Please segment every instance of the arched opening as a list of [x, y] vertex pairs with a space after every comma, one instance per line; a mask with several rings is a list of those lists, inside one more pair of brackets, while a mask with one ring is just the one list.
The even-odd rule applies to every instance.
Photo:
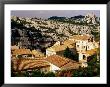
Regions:
[[86, 60], [86, 56], [84, 54], [83, 56], [83, 60]]

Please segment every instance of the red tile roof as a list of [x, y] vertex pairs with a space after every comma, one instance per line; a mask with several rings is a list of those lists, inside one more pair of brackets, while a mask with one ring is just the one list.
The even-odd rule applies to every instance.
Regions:
[[70, 62], [61, 67], [61, 69], [67, 69], [65, 70], [70, 69], [78, 69], [80, 65], [80, 63], [76, 62]]
[[80, 64], [77, 62], [73, 60], [63, 57], [56, 55], [52, 55], [48, 57], [47, 56], [46, 60], [51, 63], [62, 69], [74, 69], [78, 68]]
[[16, 49], [11, 53], [14, 55], [18, 55], [27, 54], [31, 54], [33, 53], [29, 50], [31, 49]]
[[[18, 70], [23, 70], [32, 69], [36, 69], [44, 67], [50, 66], [49, 63], [44, 60], [32, 59], [14, 59], [11, 61], [15, 64], [14, 67], [18, 67]], [[17, 64], [18, 64], [18, 65], [17, 66]], [[16, 70], [16, 69], [15, 68], [15, 70]]]
[[70, 39], [81, 40], [86, 40], [90, 39], [90, 36], [86, 35], [75, 35], [72, 37], [70, 37]]
[[69, 60], [66, 58], [60, 57], [62, 56], [54, 55], [50, 55], [52, 56], [48, 56], [46, 59], [47, 61], [59, 67], [61, 67], [70, 61], [71, 60]]

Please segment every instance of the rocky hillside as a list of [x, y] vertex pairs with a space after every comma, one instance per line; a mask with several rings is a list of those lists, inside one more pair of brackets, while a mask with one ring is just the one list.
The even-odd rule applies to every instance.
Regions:
[[100, 21], [98, 17], [97, 17], [93, 14], [87, 14], [86, 16], [82, 16], [82, 15], [71, 17], [72, 18], [60, 17], [54, 16], [47, 19], [35, 18], [24, 18], [13, 16], [11, 18], [11, 27], [12, 33], [11, 37], [12, 41], [12, 45], [16, 45], [14, 44], [20, 45], [20, 47], [24, 47], [32, 49], [38, 49], [43, 50], [48, 47], [52, 45], [57, 41], [62, 41], [69, 38], [70, 37], [75, 34], [93, 34], [99, 41]]

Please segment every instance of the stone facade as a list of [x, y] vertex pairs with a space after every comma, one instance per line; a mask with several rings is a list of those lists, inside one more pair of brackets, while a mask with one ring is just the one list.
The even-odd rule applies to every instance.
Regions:
[[[98, 48], [99, 48], [99, 44], [96, 42], [95, 42], [93, 37], [89, 35], [76, 35], [69, 39], [71, 41], [72, 39], [74, 43], [71, 44], [74, 44], [75, 42], [75, 47], [71, 48], [73, 49], [76, 48], [76, 52], [77, 51], [79, 55], [78, 58], [79, 62], [83, 63], [82, 64], [82, 67], [87, 67], [87, 57], [93, 55], [88, 51], [91, 51], [93, 53], [97, 51], [93, 51]], [[51, 47], [47, 49], [46, 50], [46, 55], [48, 56], [56, 54], [59, 55], [58, 52], [60, 51], [55, 50], [55, 48], [59, 48], [61, 51], [60, 47], [62, 47], [62, 45], [58, 44], [56, 44], [55, 47]], [[64, 40], [65, 44], [66, 43], [65, 45], [67, 45], [66, 40], [65, 42]], [[63, 53], [64, 48], [62, 51]]]

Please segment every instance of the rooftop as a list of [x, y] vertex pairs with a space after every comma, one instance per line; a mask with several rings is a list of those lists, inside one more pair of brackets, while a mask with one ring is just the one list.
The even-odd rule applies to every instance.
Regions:
[[11, 50], [15, 50], [20, 48], [19, 47], [15, 45], [13, 46], [11, 46]]
[[91, 36], [87, 35], [72, 35], [74, 36], [70, 37], [70, 39], [81, 40], [86, 40], [90, 39]]
[[46, 50], [57, 51], [55, 52], [65, 50], [67, 47], [72, 48], [76, 47], [75, 46], [75, 45], [68, 44], [65, 44], [61, 45], [56, 45], [49, 48]]
[[72, 62], [72, 61], [68, 63], [61, 67], [61, 69], [78, 69], [80, 64], [81, 63], [76, 62]]
[[56, 55], [52, 55], [48, 57], [45, 59], [49, 62], [62, 69], [74, 69], [78, 67], [79, 63], [73, 60], [63, 57]]
[[27, 54], [31, 54], [33, 53], [29, 50], [31, 49], [15, 49], [12, 54], [14, 55], [18, 55]]
[[50, 66], [49, 63], [44, 60], [32, 59], [19, 59], [21, 60], [17, 59], [14, 59], [13, 62], [17, 61], [17, 64], [19, 60], [20, 62], [18, 66], [18, 70], [23, 70], [32, 69], [36, 69], [44, 67]]
[[37, 50], [32, 50], [32, 54], [36, 56], [34, 57], [44, 57], [44, 54], [41, 52]]
[[62, 43], [64, 44], [68, 44], [68, 45], [76, 43], [72, 40], [66, 40]]
[[66, 58], [56, 55], [52, 55], [48, 57], [47, 56], [46, 60], [51, 63], [59, 67], [60, 68], [61, 67], [70, 61], [71, 60], [69, 60]]
[[95, 49], [88, 50], [87, 49], [86, 54], [92, 55], [95, 54], [98, 50], [96, 47]]
[[78, 53], [88, 54], [89, 56], [94, 54], [97, 53], [99, 48], [94, 48], [96, 49], [93, 49], [85, 51], [80, 52]]

